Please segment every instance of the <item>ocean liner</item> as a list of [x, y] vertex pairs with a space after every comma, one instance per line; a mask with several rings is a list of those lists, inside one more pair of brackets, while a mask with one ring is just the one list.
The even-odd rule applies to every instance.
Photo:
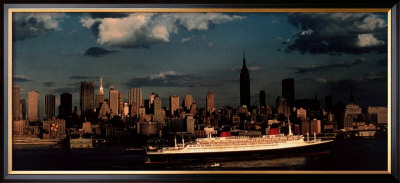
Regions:
[[160, 149], [152, 150], [148, 149], [146, 153], [147, 154], [146, 163], [176, 163], [201, 161], [202, 162], [211, 161], [244, 160], [263, 159], [284, 156], [304, 155], [325, 152], [329, 152], [332, 140], [323, 141], [317, 138], [314, 132], [314, 139], [310, 140], [308, 133], [306, 141], [302, 135], [292, 135], [290, 130], [288, 135], [280, 134], [270, 135], [266, 135], [258, 137], [237, 136], [225, 137], [211, 137], [210, 133], [207, 138], [200, 138], [186, 144], [183, 138], [181, 144], [178, 145], [175, 138], [175, 147], [165, 147]]

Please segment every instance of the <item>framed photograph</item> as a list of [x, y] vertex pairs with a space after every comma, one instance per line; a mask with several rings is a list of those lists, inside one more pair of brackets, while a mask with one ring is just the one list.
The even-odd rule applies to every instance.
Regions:
[[276, 180], [317, 178], [371, 180], [399, 180], [399, 147], [398, 143], [399, 101], [399, 4], [387, 3], [350, 7], [340, 5], [333, 7], [300, 7], [293, 5], [194, 5], [160, 4], [4, 4], [4, 113], [3, 144], [4, 180], [99, 180], [122, 181], [206, 180], [265, 179]]

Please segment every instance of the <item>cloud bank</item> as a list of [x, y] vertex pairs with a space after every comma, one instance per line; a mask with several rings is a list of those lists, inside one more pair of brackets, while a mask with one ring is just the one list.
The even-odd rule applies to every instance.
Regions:
[[291, 67], [291, 68], [296, 70], [295, 73], [297, 74], [301, 74], [306, 73], [319, 71], [326, 70], [333, 68], [348, 67], [355, 66], [353, 65], [358, 65], [362, 63], [366, 62], [366, 60], [362, 58], [361, 59], [357, 59], [349, 62], [340, 62], [340, 61], [328, 64], [313, 65], [307, 66], [299, 66]]
[[303, 54], [305, 53], [316, 54], [326, 54], [339, 55], [343, 53], [350, 54], [359, 54], [373, 52], [383, 53], [387, 52], [387, 24], [383, 14], [353, 13], [293, 13], [288, 15], [288, 22], [299, 29], [299, 32], [293, 36], [294, 40], [287, 47], [286, 51], [298, 51]]
[[67, 16], [63, 13], [14, 13], [12, 18], [12, 22], [13, 26], [12, 25], [13, 41], [19, 40], [23, 40], [27, 38], [32, 38], [42, 34], [48, 33], [55, 30], [59, 28], [59, 22], [63, 20]]
[[210, 84], [208, 80], [203, 78], [194, 76], [189, 74], [184, 74], [178, 73], [174, 71], [167, 71], [159, 73], [150, 75], [143, 77], [139, 77], [131, 78], [126, 84], [127, 86], [136, 87], [146, 87], [150, 86], [165, 87], [187, 87], [206, 86], [210, 86]]
[[180, 26], [184, 28], [188, 31], [204, 31], [215, 25], [242, 19], [245, 17], [234, 15], [230, 15], [219, 13], [187, 13], [183, 14], [177, 13], [133, 13], [126, 16], [118, 17], [107, 17], [105, 16], [102, 18], [90, 16], [83, 16], [80, 21], [81, 25], [86, 28], [91, 29], [97, 37], [97, 43], [100, 45], [127, 48], [148, 48], [153, 44], [169, 42], [171, 34], [178, 34]]

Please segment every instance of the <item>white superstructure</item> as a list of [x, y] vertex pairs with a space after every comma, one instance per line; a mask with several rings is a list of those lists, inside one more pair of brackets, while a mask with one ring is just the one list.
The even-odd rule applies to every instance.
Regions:
[[304, 137], [301, 135], [290, 135], [286, 136], [282, 134], [277, 135], [265, 135], [261, 137], [234, 136], [230, 137], [217, 137], [213, 138], [210, 136], [207, 138], [202, 138], [190, 143], [184, 144], [176, 144], [175, 147], [169, 147], [161, 149], [155, 152], [147, 152], [147, 154], [169, 154], [192, 153], [220, 152], [254, 151], [265, 150], [269, 150], [289, 148], [294, 148], [298, 147], [309, 146], [331, 142], [333, 140], [322, 141], [314, 136], [314, 141], [304, 141]]

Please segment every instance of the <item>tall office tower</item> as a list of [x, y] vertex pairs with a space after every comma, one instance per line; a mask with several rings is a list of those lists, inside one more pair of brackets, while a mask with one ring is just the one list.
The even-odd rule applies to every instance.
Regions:
[[208, 112], [212, 113], [215, 107], [214, 104], [214, 94], [210, 91], [208, 91], [206, 95], [206, 106], [207, 112]]
[[130, 115], [131, 117], [135, 117], [137, 115], [138, 111], [137, 104], [136, 103], [132, 103], [130, 106]]
[[51, 119], [54, 115], [55, 117], [55, 95], [45, 95], [45, 115], [46, 119]]
[[150, 98], [150, 104], [153, 104], [154, 102], [154, 100], [156, 95], [153, 91], [153, 93], [151, 93]]
[[282, 95], [287, 101], [290, 107], [293, 107], [295, 98], [294, 80], [294, 78], [287, 78], [282, 80]]
[[263, 90], [261, 90], [259, 95], [260, 99], [260, 106], [265, 106], [266, 105], [265, 96], [265, 91]]
[[18, 120], [21, 112], [20, 109], [20, 87], [16, 86], [12, 86], [12, 120]]
[[104, 94], [96, 94], [95, 104], [95, 108], [98, 109], [100, 108], [102, 103], [104, 103], [104, 97], [105, 99]]
[[31, 121], [38, 121], [40, 119], [39, 114], [39, 92], [37, 91], [31, 91], [29, 92], [28, 93], [28, 120]]
[[190, 112], [194, 117], [197, 113], [197, 106], [195, 101], [194, 100], [190, 108]]
[[132, 88], [129, 90], [128, 97], [128, 102], [131, 107], [131, 112], [132, 112], [133, 111], [132, 109], [133, 103], [137, 104], [135, 105], [136, 109], [134, 110], [136, 113], [134, 114], [131, 113], [131, 117], [132, 116], [134, 116], [138, 113], [139, 109], [140, 106], [144, 106], [143, 105], [142, 91], [141, 88]]
[[102, 81], [102, 77], [100, 77], [100, 83], [99, 94], [103, 94], [104, 96], [104, 93]]
[[95, 107], [96, 109], [100, 109], [101, 105], [104, 101], [104, 91], [102, 81], [102, 77], [100, 77], [100, 86], [98, 94], [96, 94], [95, 103]]
[[161, 122], [163, 121], [162, 110], [162, 106], [161, 108], [162, 103], [161, 102], [161, 98], [157, 95], [155, 95], [153, 103], [154, 109], [153, 121], [157, 122]]
[[176, 116], [178, 115], [179, 105], [180, 101], [179, 103], [179, 96], [173, 95], [174, 96], [170, 96], [170, 105], [171, 115], [175, 115]]
[[290, 113], [290, 108], [287, 101], [284, 97], [278, 97], [277, 102], [277, 108], [278, 114], [283, 114], [285, 117], [289, 117]]
[[186, 109], [187, 111], [191, 109], [190, 108], [192, 104], [194, 101], [193, 96], [189, 94], [187, 95], [185, 95], [184, 102], [185, 111]]
[[127, 102], [126, 102], [124, 103], [123, 104], [123, 113], [122, 114], [123, 116], [127, 116], [129, 113], [129, 106]]
[[250, 106], [250, 79], [248, 70], [246, 66], [245, 53], [243, 56], [243, 65], [240, 74], [240, 105], [243, 105]]
[[154, 100], [156, 95], [153, 91], [150, 96], [150, 99], [149, 100], [146, 108], [148, 109], [148, 113], [154, 114]]
[[118, 90], [116, 90], [115, 91], [114, 86], [110, 86], [109, 95], [109, 105], [112, 113], [114, 113], [114, 115], [117, 115], [118, 113], [119, 100], [118, 99]]
[[80, 108], [82, 113], [86, 112], [90, 111], [89, 112], [93, 111], [94, 107], [95, 107], [94, 102], [94, 82], [92, 81], [88, 82], [84, 81], [81, 81], [80, 94]]
[[67, 117], [72, 115], [72, 94], [68, 93], [64, 93], [60, 95], [61, 101], [59, 109], [59, 118], [63, 119], [67, 119]]
[[19, 106], [20, 114], [20, 118], [18, 119], [22, 119], [25, 120], [26, 118], [26, 100], [24, 99], [20, 99], [20, 108]]
[[119, 108], [118, 106], [119, 112], [119, 114], [122, 114], [124, 110], [123, 97], [123, 95], [120, 91], [119, 93], [118, 98], [119, 104]]

